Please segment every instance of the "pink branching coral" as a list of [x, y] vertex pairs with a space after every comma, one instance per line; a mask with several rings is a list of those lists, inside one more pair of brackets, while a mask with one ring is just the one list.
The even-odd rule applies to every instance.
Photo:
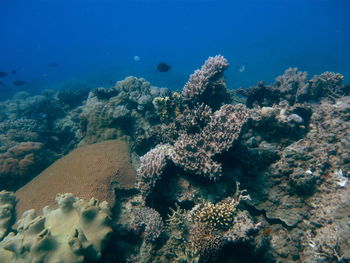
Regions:
[[172, 146], [168, 145], [157, 145], [154, 149], [150, 150], [150, 151], [140, 158], [140, 166], [137, 171], [137, 186], [140, 190], [143, 197], [146, 198], [151, 191], [154, 187], [156, 183], [160, 178], [167, 163], [168, 157], [168, 152]]
[[134, 218], [133, 223], [135, 230], [142, 231], [143, 231], [143, 235], [146, 242], [153, 242], [158, 239], [161, 234], [162, 233], [164, 228], [164, 224], [162, 218], [158, 212], [155, 209], [147, 207], [141, 207], [143, 208], [139, 208], [134, 211]]
[[171, 157], [174, 163], [187, 171], [206, 176], [211, 179], [216, 179], [221, 176], [222, 170], [221, 165], [213, 160], [214, 156], [223, 152], [229, 149], [234, 141], [238, 138], [241, 129], [243, 125], [249, 117], [249, 110], [243, 105], [239, 104], [235, 105], [228, 104], [223, 106], [213, 114], [210, 121], [207, 126], [205, 126], [201, 133], [192, 135], [184, 134], [175, 143], [173, 153]]
[[226, 87], [225, 83], [223, 79], [223, 73], [228, 67], [228, 62], [222, 55], [218, 55], [213, 57], [209, 57], [199, 71], [198, 69], [191, 75], [189, 80], [184, 87], [182, 91], [182, 96], [184, 100], [193, 104], [193, 103], [201, 101], [201, 99], [207, 95], [212, 98], [219, 97], [226, 92]]

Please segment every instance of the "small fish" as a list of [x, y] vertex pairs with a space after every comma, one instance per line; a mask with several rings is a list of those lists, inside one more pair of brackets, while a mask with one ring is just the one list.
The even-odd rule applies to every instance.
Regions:
[[12, 74], [16, 74], [18, 72], [14, 69], [12, 70], [11, 71]]
[[171, 69], [171, 65], [169, 65], [163, 62], [159, 63], [157, 66], [157, 70], [160, 72], [167, 72]]
[[241, 73], [245, 71], [246, 67], [246, 65], [244, 64], [238, 66], [238, 71]]
[[49, 69], [50, 68], [54, 68], [58, 67], [58, 64], [56, 63], [52, 63], [48, 64]]
[[8, 74], [5, 72], [0, 72], [0, 77], [6, 77]]
[[13, 85], [17, 86], [21, 86], [27, 83], [25, 81], [17, 80], [15, 81], [13, 81]]

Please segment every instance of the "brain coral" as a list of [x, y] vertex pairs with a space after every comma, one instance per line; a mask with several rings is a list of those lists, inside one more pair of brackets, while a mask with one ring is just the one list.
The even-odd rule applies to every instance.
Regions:
[[16, 192], [16, 196], [19, 201], [16, 208], [19, 216], [26, 210], [33, 208], [40, 212], [45, 205], [55, 205], [54, 201], [57, 193], [62, 193], [69, 192], [80, 198], [87, 200], [94, 197], [100, 200], [107, 200], [112, 207], [114, 204], [114, 187], [128, 189], [134, 188], [136, 173], [132, 167], [127, 143], [117, 140], [110, 140], [78, 148], [62, 158], [58, 160], [27, 184]]
[[88, 203], [70, 194], [58, 194], [56, 200], [59, 208], [54, 210], [45, 207], [43, 216], [37, 217], [34, 210], [29, 210], [24, 213], [22, 219], [17, 222], [17, 233], [11, 232], [0, 244], [0, 262], [44, 262], [49, 263], [53, 262], [70, 263], [74, 263], [90, 261], [98, 259], [101, 254], [101, 250], [109, 234], [112, 230], [110, 226], [110, 208], [107, 202], [100, 202], [93, 198]]

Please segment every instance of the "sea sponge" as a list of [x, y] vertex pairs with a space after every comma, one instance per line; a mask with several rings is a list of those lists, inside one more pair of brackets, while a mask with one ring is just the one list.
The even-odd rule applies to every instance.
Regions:
[[136, 173], [131, 163], [129, 148], [127, 143], [119, 140], [110, 140], [78, 148], [62, 158], [58, 160], [31, 181], [16, 192], [16, 196], [19, 201], [16, 208], [18, 216], [26, 210], [33, 208], [40, 212], [45, 205], [54, 205], [55, 197], [57, 193], [70, 192], [80, 198], [87, 200], [94, 197], [100, 200], [107, 200], [113, 207], [115, 199], [115, 188], [132, 189], [135, 184]]
[[100, 202], [93, 198], [88, 202], [78, 198], [69, 193], [65, 194], [57, 194], [56, 201], [59, 207], [55, 210], [45, 207], [43, 216], [36, 216], [35, 210], [29, 210], [24, 213], [22, 218], [17, 223], [17, 233], [11, 232], [0, 244], [0, 262], [36, 262], [55, 263], [53, 262], [72, 263], [84, 262], [87, 260], [97, 260], [100, 256], [104, 244], [112, 230], [110, 226], [110, 219], [111, 213], [110, 208], [107, 202]]

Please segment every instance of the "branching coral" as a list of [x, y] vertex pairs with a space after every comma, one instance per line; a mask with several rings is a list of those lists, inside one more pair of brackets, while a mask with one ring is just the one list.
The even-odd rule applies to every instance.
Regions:
[[223, 100], [227, 99], [226, 85], [223, 79], [223, 72], [227, 69], [229, 64], [225, 58], [220, 55], [216, 55], [218, 56], [208, 58], [205, 63], [200, 70], [197, 70], [191, 75], [189, 80], [184, 87], [182, 92], [182, 96], [185, 102], [193, 105], [199, 102], [204, 102], [209, 105], [213, 106], [216, 104], [216, 100]]
[[153, 242], [157, 240], [163, 231], [164, 227], [164, 224], [160, 215], [157, 211], [151, 208], [147, 207], [143, 207], [141, 208], [135, 209], [134, 214], [134, 220], [133, 224], [134, 224], [137, 230], [139, 230], [143, 231], [143, 235], [146, 242]]
[[171, 147], [170, 145], [157, 145], [154, 149], [150, 150], [150, 151], [140, 158], [140, 166], [137, 171], [137, 186], [140, 190], [143, 197], [146, 198], [154, 187], [156, 183], [159, 179], [161, 175], [164, 170], [167, 163], [168, 157], [170, 155]]
[[209, 202], [205, 204], [204, 203], [203, 207], [198, 210], [194, 213], [194, 220], [200, 222], [207, 224], [215, 228], [223, 229], [223, 230], [227, 229], [232, 225], [234, 216], [234, 211], [235, 213], [236, 207], [230, 202], [222, 202], [215, 204]]
[[232, 145], [233, 141], [237, 139], [242, 127], [249, 117], [249, 111], [244, 105], [239, 104], [237, 105], [225, 105], [223, 106], [211, 116], [211, 119], [207, 126], [199, 133], [193, 135], [189, 134], [183, 135], [175, 142], [173, 154], [171, 157], [174, 163], [187, 171], [206, 176], [211, 179], [218, 179], [221, 175], [222, 172], [221, 165], [213, 160], [214, 156], [228, 150]]
[[212, 115], [212, 110], [209, 106], [202, 103], [194, 106], [193, 109], [186, 108], [176, 119], [177, 126], [181, 127], [180, 128], [180, 134], [194, 134], [200, 132], [209, 122]]
[[313, 78], [309, 79], [307, 73], [300, 71], [296, 68], [289, 68], [284, 73], [284, 74], [276, 78], [276, 82], [272, 85], [265, 86], [263, 82], [259, 82], [257, 86], [245, 90], [241, 89], [239, 91], [241, 94], [247, 97], [247, 106], [251, 107], [255, 104], [262, 106], [271, 106], [279, 103], [283, 100], [287, 100], [290, 105], [311, 101], [319, 101], [322, 99], [326, 98], [334, 100], [342, 96], [348, 95], [350, 90], [347, 86], [342, 84], [344, 78], [341, 74], [332, 72], [325, 72], [319, 75], [315, 75]]
[[255, 226], [247, 213], [238, 211], [237, 208], [241, 201], [250, 199], [245, 190], [239, 190], [239, 183], [237, 183], [235, 196], [224, 200], [216, 204], [210, 203], [210, 202], [194, 207], [191, 212], [193, 225], [192, 223], [190, 234], [190, 244], [193, 250], [197, 251], [204, 262], [215, 258], [222, 246], [228, 242], [236, 242], [239, 240], [243, 240], [248, 238], [249, 232], [255, 228]]

